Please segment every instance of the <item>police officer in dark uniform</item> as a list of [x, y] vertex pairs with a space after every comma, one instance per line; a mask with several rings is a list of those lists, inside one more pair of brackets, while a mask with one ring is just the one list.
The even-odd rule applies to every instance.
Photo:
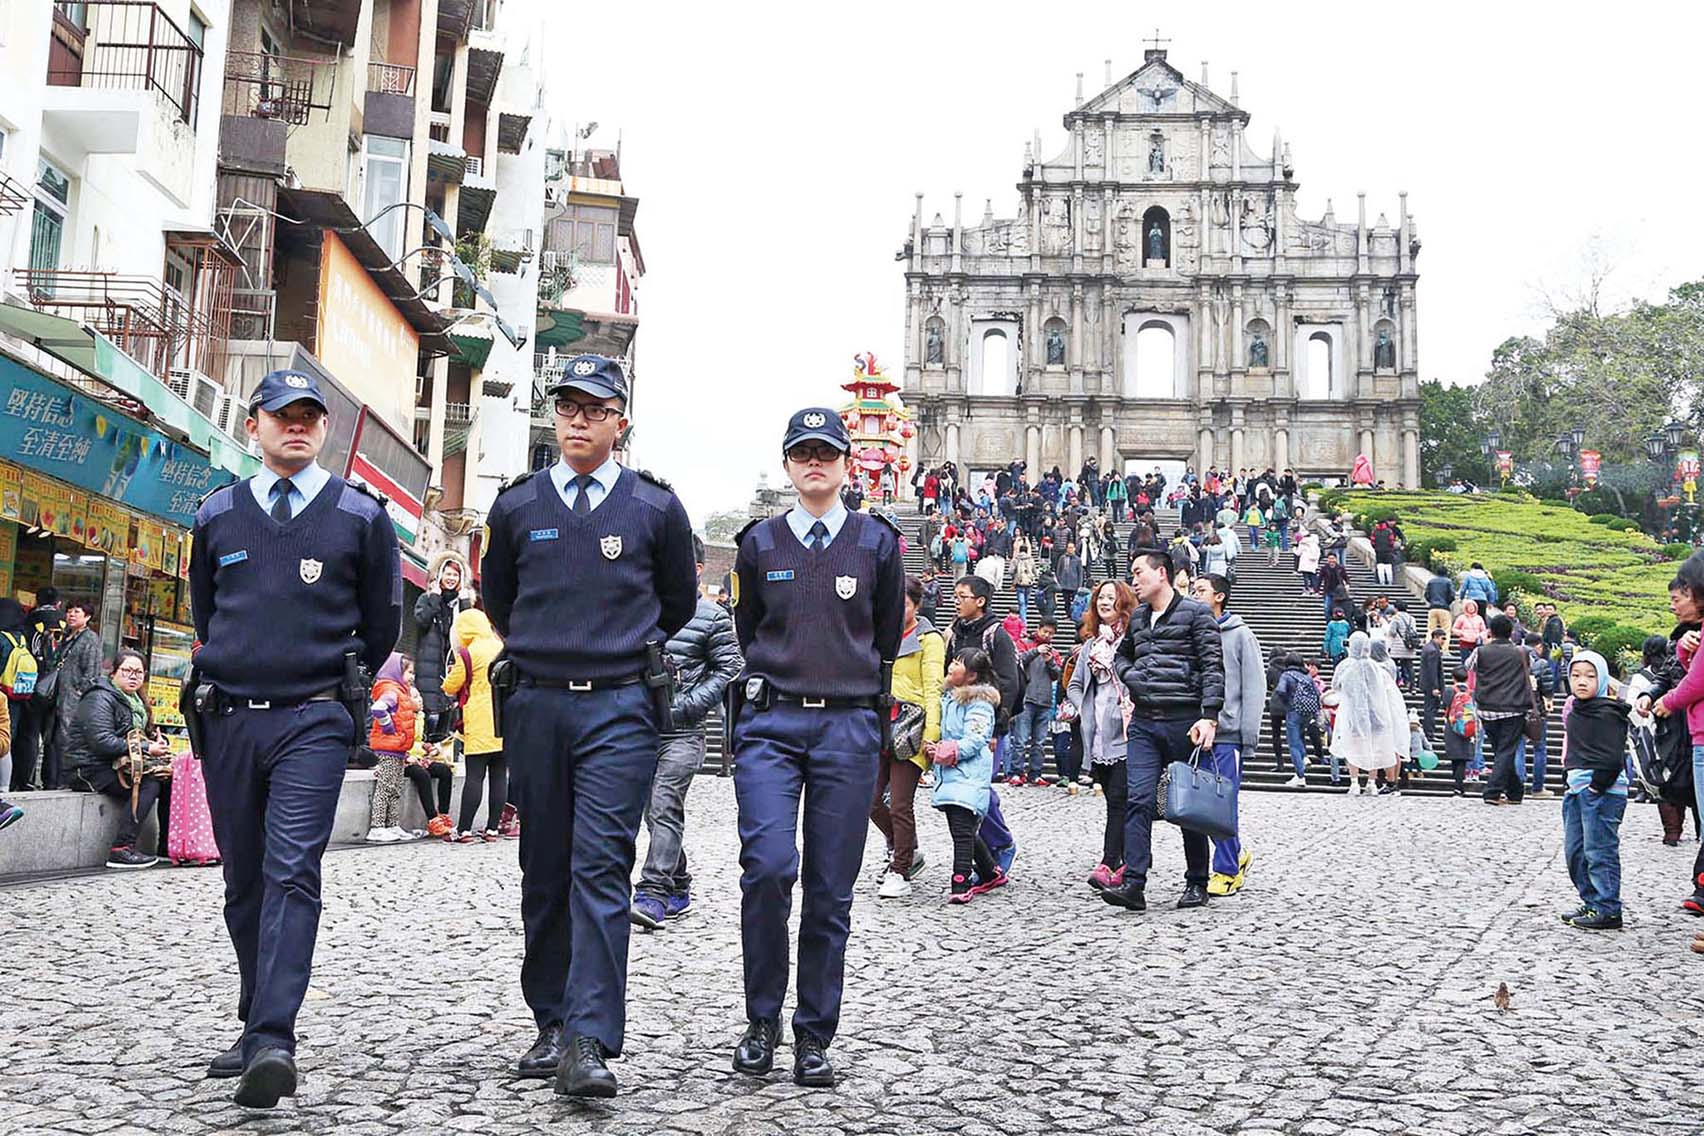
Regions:
[[685, 509], [665, 482], [618, 465], [611, 453], [627, 428], [628, 382], [618, 362], [588, 354], [570, 361], [551, 391], [561, 460], [548, 470], [519, 478], [498, 495], [489, 514], [482, 573], [485, 608], [505, 642], [505, 657], [492, 667], [506, 750], [512, 766], [511, 797], [524, 819], [520, 847], [525, 954], [520, 981], [540, 1034], [518, 1063], [520, 1077], [556, 1078], [556, 1092], [571, 1096], [610, 1097], [618, 1084], [605, 1059], [621, 1054], [624, 1036], [630, 893], [636, 836], [658, 760], [658, 735], [668, 729], [668, 691], [660, 686], [663, 644], [693, 616], [698, 595], [692, 533]]
[[196, 636], [193, 713], [214, 832], [221, 852], [225, 887], [224, 917], [240, 966], [242, 1038], [210, 1065], [210, 1077], [242, 1077], [234, 1099], [244, 1106], [266, 1108], [296, 1091], [295, 1020], [309, 980], [320, 912], [321, 856], [330, 837], [347, 760], [366, 727], [366, 690], [359, 689], [358, 666], [375, 670], [392, 651], [402, 624], [399, 542], [381, 500], [316, 465], [330, 422], [317, 379], [293, 370], [265, 375], [251, 403], [245, 429], [264, 455], [262, 472], [209, 494], [196, 515], [189, 572]]
[[742, 936], [748, 1028], [734, 1051], [735, 1070], [761, 1076], [772, 1069], [789, 971], [788, 916], [802, 861], [797, 836], [803, 799], [803, 897], [799, 942], [794, 1081], [805, 1086], [832, 1086], [835, 1073], [826, 1052], [838, 1025], [850, 912], [886, 729], [892, 666], [902, 638], [904, 577], [897, 529], [883, 519], [847, 510], [839, 495], [850, 468], [850, 439], [836, 410], [810, 407], [792, 416], [783, 442], [784, 467], [800, 496], [797, 505], [783, 516], [755, 522], [741, 532], [732, 585], [736, 632], [747, 663], [737, 687], [738, 708], [733, 735], [742, 874]]

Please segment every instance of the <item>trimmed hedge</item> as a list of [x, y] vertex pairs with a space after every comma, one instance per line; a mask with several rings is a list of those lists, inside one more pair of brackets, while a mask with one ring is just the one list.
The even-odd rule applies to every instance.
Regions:
[[1693, 546], [1683, 542], [1661, 545], [1661, 551], [1666, 555], [1676, 560], [1683, 560], [1692, 554]]
[[1610, 513], [1599, 513], [1587, 517], [1589, 523], [1608, 526], [1621, 518], [1615, 515]]

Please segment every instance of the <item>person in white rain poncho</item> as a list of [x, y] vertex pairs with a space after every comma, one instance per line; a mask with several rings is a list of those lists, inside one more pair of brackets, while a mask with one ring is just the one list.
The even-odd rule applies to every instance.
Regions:
[[[1406, 705], [1387, 665], [1372, 659], [1372, 642], [1366, 633], [1357, 631], [1348, 638], [1348, 656], [1337, 664], [1331, 686], [1337, 697], [1336, 717], [1332, 733], [1331, 753], [1349, 765], [1349, 796], [1375, 792], [1372, 776], [1378, 769], [1388, 769], [1394, 784], [1397, 768], [1408, 750], [1409, 740]], [[1359, 775], [1363, 772], [1368, 776], [1365, 791], [1360, 786]]]

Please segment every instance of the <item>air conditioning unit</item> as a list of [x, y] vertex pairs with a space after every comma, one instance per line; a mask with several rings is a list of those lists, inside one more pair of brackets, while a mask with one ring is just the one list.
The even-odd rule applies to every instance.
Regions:
[[557, 191], [551, 187], [546, 187], [544, 194], [544, 205], [548, 208], [555, 207], [558, 203], [558, 198]]
[[563, 258], [561, 254], [554, 250], [547, 250], [541, 253], [541, 270], [546, 273], [556, 272]]
[[483, 161], [482, 157], [476, 156], [468, 156], [465, 161], [465, 172], [466, 176], [475, 177], [482, 177]]
[[196, 411], [209, 419], [213, 417], [219, 399], [223, 393], [221, 385], [192, 368], [173, 368], [168, 371], [167, 386], [192, 406]]
[[218, 429], [238, 439], [243, 437], [243, 423], [246, 416], [246, 409], [235, 395], [219, 394], [213, 414], [209, 416]]
[[191, 376], [193, 372], [187, 368], [172, 368], [168, 371], [167, 385], [170, 390], [180, 398], [187, 402], [190, 397], [192, 382]]

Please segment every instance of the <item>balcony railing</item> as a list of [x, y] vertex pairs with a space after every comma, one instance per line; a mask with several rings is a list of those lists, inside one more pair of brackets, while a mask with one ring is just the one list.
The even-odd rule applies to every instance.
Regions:
[[199, 271], [196, 286], [188, 297], [156, 278], [107, 272], [21, 268], [14, 270], [15, 285], [36, 309], [78, 320], [100, 332], [157, 377], [167, 381], [173, 369], [188, 368], [216, 377], [223, 375], [229, 332], [232, 270], [212, 262]]
[[291, 57], [259, 52], [229, 51], [226, 56], [225, 86], [222, 110], [227, 115], [280, 120], [290, 125], [304, 125], [314, 110], [329, 112], [335, 87], [336, 60], [307, 57]]
[[367, 90], [374, 93], [391, 94], [405, 96], [412, 95], [415, 77], [415, 67], [373, 61], [368, 64]]
[[202, 49], [157, 5], [147, 0], [60, 0], [54, 5], [46, 80], [50, 86], [148, 90], [160, 95], [174, 110], [178, 118], [193, 129], [203, 61]]

